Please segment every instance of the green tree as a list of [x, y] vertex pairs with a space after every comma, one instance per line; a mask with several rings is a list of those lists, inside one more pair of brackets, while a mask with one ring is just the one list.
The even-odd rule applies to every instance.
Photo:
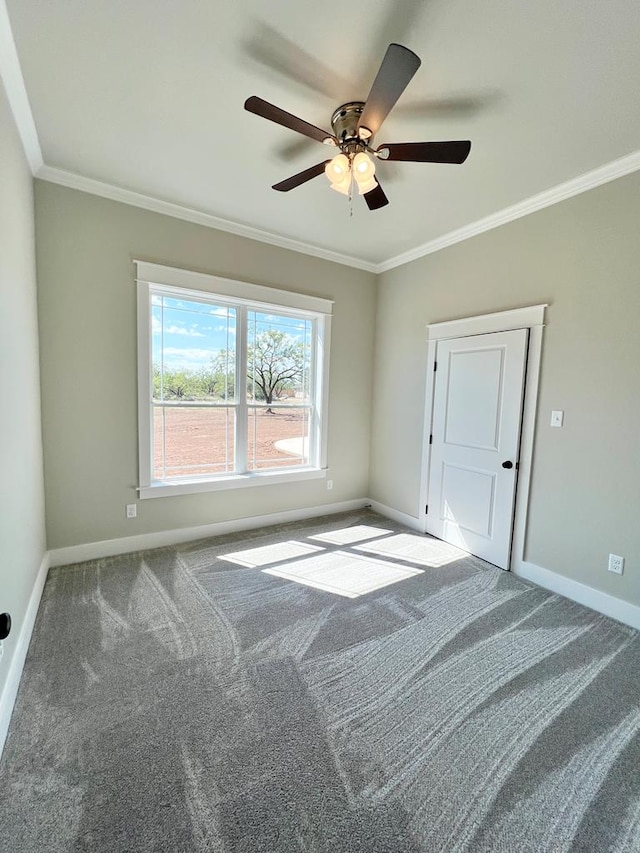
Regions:
[[292, 388], [302, 379], [306, 355], [304, 343], [285, 333], [274, 329], [269, 329], [259, 333], [249, 344], [247, 355], [247, 377], [249, 381], [248, 387], [255, 399], [263, 399], [268, 405], [266, 412], [272, 414], [271, 403], [286, 389]]
[[197, 401], [202, 400], [226, 400], [233, 397], [234, 391], [234, 368], [228, 369], [227, 364], [221, 353], [211, 359], [210, 366], [197, 369], [174, 368], [166, 367], [162, 371], [158, 363], [153, 363], [153, 395], [155, 400]]
[[235, 393], [235, 352], [223, 350], [217, 353], [217, 355], [211, 359], [211, 364], [209, 369], [210, 375], [210, 382], [214, 385], [215, 389], [214, 394], [220, 398], [225, 400], [233, 398]]
[[174, 398], [178, 400], [183, 400], [193, 396], [194, 387], [194, 377], [192, 371], [181, 369], [175, 369], [173, 370], [165, 370], [163, 379], [164, 395], [165, 399]]

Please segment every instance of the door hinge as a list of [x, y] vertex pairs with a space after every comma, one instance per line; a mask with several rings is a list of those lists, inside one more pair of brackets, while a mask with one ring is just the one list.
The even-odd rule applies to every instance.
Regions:
[[437, 369], [437, 361], [434, 361], [434, 369], [433, 367], [434, 373]]
[[425, 507], [425, 514], [428, 514], [428, 503]]
[[433, 443], [433, 434], [430, 434], [429, 440], [429, 444], [432, 445]]

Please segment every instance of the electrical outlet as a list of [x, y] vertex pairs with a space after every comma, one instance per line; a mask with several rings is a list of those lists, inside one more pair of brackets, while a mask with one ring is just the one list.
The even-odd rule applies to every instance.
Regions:
[[137, 514], [137, 504], [126, 505], [126, 518], [131, 519], [136, 518]]
[[624, 566], [624, 557], [612, 554], [610, 554], [608, 564], [608, 571], [621, 575], [623, 574]]
[[333, 481], [331, 480], [327, 480], [326, 483], [327, 490], [332, 490], [333, 488]]

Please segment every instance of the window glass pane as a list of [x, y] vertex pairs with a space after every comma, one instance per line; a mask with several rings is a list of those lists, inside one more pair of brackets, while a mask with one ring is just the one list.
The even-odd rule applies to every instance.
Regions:
[[247, 311], [247, 398], [253, 402], [260, 402], [270, 405], [279, 401], [309, 402], [312, 394], [312, 343], [313, 321], [308, 319], [254, 311]]
[[309, 430], [310, 410], [305, 408], [250, 407], [248, 411], [248, 470], [289, 467], [309, 464]]
[[[151, 359], [152, 363], [151, 454], [146, 436], [142, 458], [151, 462], [142, 475], [143, 483], [207, 479], [262, 470], [284, 471], [318, 464], [318, 448], [324, 446], [318, 434], [322, 416], [318, 409], [317, 373], [323, 364], [321, 337], [325, 328], [319, 312], [283, 306], [263, 306], [237, 296], [231, 297], [161, 285], [162, 277], [150, 289]], [[237, 347], [236, 334], [242, 336], [243, 346]]]
[[217, 474], [233, 471], [235, 458], [235, 411], [232, 407], [154, 406], [154, 423], [153, 446], [154, 476], [156, 480], [169, 478]]
[[236, 309], [228, 307], [154, 294], [152, 300], [152, 336], [153, 400], [171, 402], [233, 400], [235, 393], [235, 365]]

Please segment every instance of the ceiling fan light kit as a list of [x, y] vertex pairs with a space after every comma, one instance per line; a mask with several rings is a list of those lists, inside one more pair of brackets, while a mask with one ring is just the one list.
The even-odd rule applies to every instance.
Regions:
[[391, 43], [387, 50], [366, 102], [356, 101], [343, 104], [334, 111], [331, 120], [331, 134], [255, 96], [248, 98], [244, 105], [246, 110], [304, 135], [319, 142], [338, 148], [340, 152], [331, 160], [315, 165], [273, 186], [276, 191], [287, 192], [325, 172], [332, 189], [350, 197], [354, 181], [371, 211], [389, 204], [376, 175], [375, 159], [438, 163], [463, 163], [469, 154], [471, 141], [457, 141], [384, 144], [375, 149], [371, 147], [372, 140], [390, 111], [420, 66], [420, 59], [409, 48]]
[[347, 155], [343, 153], [339, 154], [325, 166], [325, 173], [329, 180], [331, 188], [345, 195], [350, 195], [353, 182], [357, 185], [359, 194], [364, 195], [379, 186], [374, 177], [375, 165], [368, 155], [363, 150], [357, 153]]
[[326, 175], [332, 183], [339, 182], [349, 175], [350, 167], [350, 163], [348, 158], [345, 154], [341, 153], [335, 156], [326, 166], [325, 171]]

